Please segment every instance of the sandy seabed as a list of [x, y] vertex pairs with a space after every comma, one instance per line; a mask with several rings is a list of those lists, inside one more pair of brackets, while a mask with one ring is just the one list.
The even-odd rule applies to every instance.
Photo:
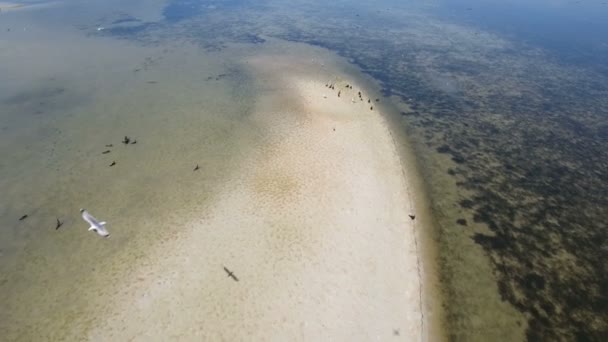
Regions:
[[[368, 340], [400, 339], [410, 341], [424, 340], [421, 283], [414, 222], [408, 215], [414, 211], [402, 162], [386, 123], [368, 92], [345, 76], [329, 72], [322, 62], [278, 55], [256, 55], [243, 61], [260, 89], [253, 114], [248, 118], [253, 126], [264, 127], [261, 142], [245, 160], [240, 172], [234, 172], [222, 186], [212, 204], [174, 238], [156, 246], [133, 266], [131, 274], [118, 284], [102, 306], [87, 339], [96, 341], [121, 340], [161, 341], [170, 340]], [[229, 277], [223, 267], [233, 271], [239, 282]]]

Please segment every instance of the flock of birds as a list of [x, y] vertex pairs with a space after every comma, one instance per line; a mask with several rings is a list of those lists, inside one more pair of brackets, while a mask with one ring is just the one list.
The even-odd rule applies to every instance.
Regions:
[[[331, 90], [335, 90], [336, 84], [331, 82], [329, 82], [324, 85]], [[359, 90], [357, 94], [360, 102], [364, 102], [364, 100], [361, 91], [360, 92]], [[371, 105], [369, 110], [373, 111], [374, 107], [373, 107], [371, 98], [367, 98], [367, 103]], [[352, 85], [346, 83], [345, 88], [348, 89], [352, 90], [353, 89]], [[412, 214], [408, 215], [411, 220], [415, 220], [416, 216]], [[339, 97], [341, 97], [342, 91], [342, 89], [339, 89], [337, 95]], [[356, 102], [355, 98], [352, 98], [351, 102], [356, 103]], [[380, 99], [376, 97], [375, 102], [380, 102]], [[333, 131], [335, 131], [335, 128], [333, 128]]]
[[[109, 237], [110, 235], [106, 227], [107, 223], [106, 221], [100, 221], [92, 215], [85, 209], [81, 207], [80, 213], [83, 220], [89, 224], [88, 230], [96, 233], [102, 237]], [[137, 140], [125, 135], [121, 142], [123, 145], [132, 145], [137, 144]], [[237, 282], [239, 281], [238, 277], [230, 270], [227, 267], [223, 266], [224, 271], [227, 273], [227, 276]], [[58, 218], [56, 218], [55, 230], [60, 229], [65, 223]], [[26, 220], [29, 216], [28, 214], [24, 214], [19, 219], [20, 222]], [[107, 154], [111, 153], [111, 149], [107, 149], [102, 152], [102, 154]], [[201, 167], [197, 163], [193, 170], [194, 171], [198, 171]], [[115, 160], [109, 164], [109, 167], [113, 167], [117, 164]], [[106, 144], [105, 148], [112, 148], [114, 144]]]
[[[85, 209], [80, 209], [81, 216], [83, 220], [90, 224], [88, 231], [92, 231], [103, 237], [107, 237], [110, 235], [108, 231], [105, 226], [107, 222], [98, 220], [93, 216]], [[125, 145], [130, 145], [137, 144], [137, 140], [133, 139], [126, 135], [121, 142]], [[64, 222], [57, 218], [56, 219], [55, 231], [63, 226]], [[26, 214], [20, 217], [18, 221], [23, 221], [30, 216]], [[101, 154], [107, 154], [111, 152], [111, 150], [104, 150]], [[112, 161], [109, 165], [111, 167], [116, 165], [116, 161]], [[109, 148], [113, 147], [113, 144], [108, 144], [104, 147]]]
[[[335, 90], [335, 83], [326, 83], [325, 86], [326, 87], [332, 90]], [[370, 111], [373, 111], [374, 109], [371, 98], [368, 98], [366, 103], [370, 104]], [[361, 91], [358, 91], [358, 97], [360, 102], [364, 101]], [[348, 89], [353, 89], [352, 85], [346, 83], [345, 88]], [[343, 90], [338, 90], [337, 96], [341, 98], [342, 91]], [[354, 103], [356, 103], [355, 97], [350, 100]], [[380, 99], [376, 97], [375, 102], [380, 102]]]
[[[108, 237], [111, 235], [106, 228], [106, 222], [98, 220], [85, 209], [80, 209], [82, 219], [90, 225], [87, 231], [92, 231], [103, 237]], [[130, 145], [137, 144], [137, 140], [125, 135], [121, 143], [125, 145]], [[223, 265], [223, 268], [227, 275], [236, 282], [240, 281], [233, 272]], [[57, 217], [55, 229], [58, 230], [64, 223]], [[336, 85], [333, 83], [327, 83], [325, 86], [330, 89], [335, 90]], [[370, 110], [373, 111], [374, 109], [372, 101], [369, 97], [366, 102], [370, 105]], [[357, 94], [360, 102], [364, 102], [363, 96], [360, 90]], [[25, 220], [29, 216], [26, 214], [19, 218], [19, 222]], [[346, 84], [344, 88], [352, 90], [353, 88], [351, 84]], [[111, 149], [107, 149], [102, 152], [102, 154], [107, 154], [111, 153]], [[113, 167], [117, 164], [115, 160], [109, 164], [109, 167]], [[193, 170], [193, 171], [197, 171], [201, 168], [197, 163]], [[114, 144], [106, 144], [105, 148], [112, 148]], [[340, 89], [337, 94], [339, 98], [342, 94], [342, 90]], [[411, 220], [415, 220], [415, 215], [409, 215]], [[374, 102], [380, 102], [380, 98], [376, 98]], [[353, 97], [352, 102], [354, 103], [357, 101]]]

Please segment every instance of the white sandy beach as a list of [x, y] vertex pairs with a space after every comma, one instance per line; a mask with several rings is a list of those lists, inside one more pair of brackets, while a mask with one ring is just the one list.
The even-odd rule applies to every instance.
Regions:
[[[213, 202], [175, 236], [158, 245], [131, 267], [132, 272], [108, 291], [87, 339], [96, 341], [237, 340], [326, 340], [359, 341], [398, 339], [408, 341], [425, 340], [422, 323], [421, 284], [415, 235], [415, 222], [408, 217], [414, 210], [401, 162], [386, 124], [378, 109], [370, 110], [366, 91], [343, 76], [328, 73], [316, 63], [286, 56], [265, 55], [251, 57], [246, 62], [260, 90], [250, 124], [264, 131], [261, 141], [245, 159], [241, 169], [224, 182]], [[233, 271], [240, 281], [228, 278], [223, 266]], [[327, 81], [335, 81], [335, 91], [325, 87]], [[366, 101], [357, 100], [359, 90]], [[344, 87], [348, 83], [354, 86], [352, 90]]]

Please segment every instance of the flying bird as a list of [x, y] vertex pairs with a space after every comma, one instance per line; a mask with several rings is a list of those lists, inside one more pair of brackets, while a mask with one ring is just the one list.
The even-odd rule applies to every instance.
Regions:
[[233, 279], [234, 281], [238, 282], [239, 280], [234, 274], [233, 272], [228, 269], [224, 266], [223, 268], [227, 274], [228, 276], [229, 277]]
[[90, 224], [89, 231], [94, 231], [99, 235], [104, 237], [108, 237], [110, 235], [108, 231], [107, 231], [105, 227], [106, 223], [105, 221], [99, 221], [91, 215], [84, 209], [80, 209], [81, 215], [84, 220], [88, 223]]
[[55, 229], [58, 230], [63, 224], [64, 223], [57, 218], [56, 221], [56, 225]]

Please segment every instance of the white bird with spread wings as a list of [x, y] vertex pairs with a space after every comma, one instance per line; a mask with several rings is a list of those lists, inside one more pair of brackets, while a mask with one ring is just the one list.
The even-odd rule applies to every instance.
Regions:
[[91, 231], [95, 231], [98, 235], [105, 237], [107, 237], [111, 234], [107, 231], [105, 227], [106, 223], [105, 221], [99, 221], [91, 215], [84, 209], [80, 209], [81, 215], [84, 220], [90, 224], [90, 228], [87, 230]]

